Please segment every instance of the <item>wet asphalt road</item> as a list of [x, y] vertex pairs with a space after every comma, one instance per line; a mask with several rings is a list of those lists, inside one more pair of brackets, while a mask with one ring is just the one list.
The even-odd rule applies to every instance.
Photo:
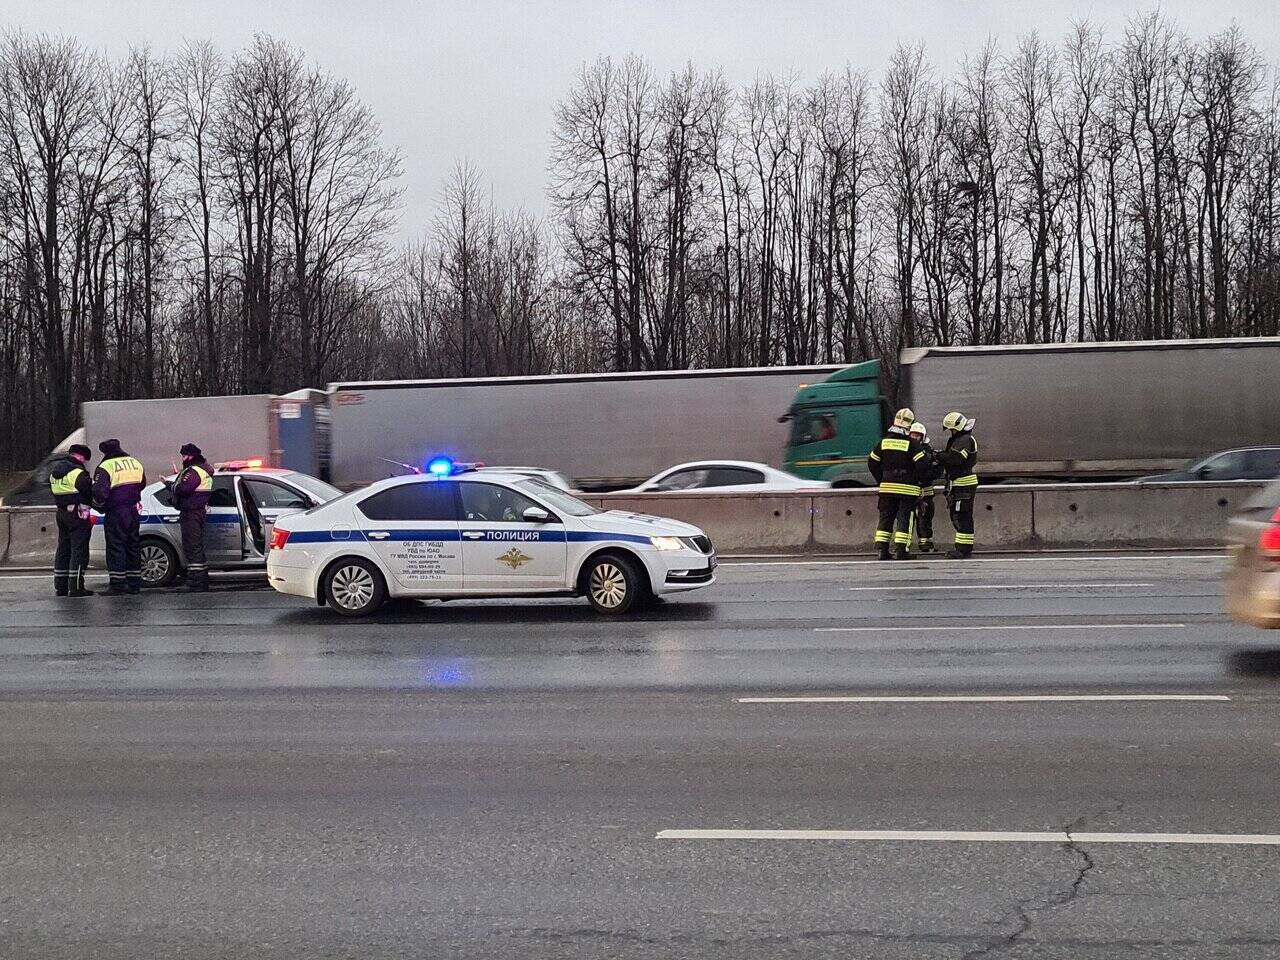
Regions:
[[[1220, 613], [1221, 558], [1070, 559], [1061, 557], [966, 563], [751, 565], [725, 567], [718, 585], [614, 624], [571, 602], [401, 604], [356, 624], [250, 583], [222, 579], [214, 594], [54, 601], [43, 580], [0, 579], [0, 957], [554, 957], [1195, 958], [1280, 956], [1280, 846], [1220, 844], [871, 840], [657, 839], [662, 830], [715, 829], [1279, 834], [1280, 637], [1229, 624]], [[1198, 695], [1216, 700], [1021, 702], [738, 703], [739, 697], [824, 695]]]

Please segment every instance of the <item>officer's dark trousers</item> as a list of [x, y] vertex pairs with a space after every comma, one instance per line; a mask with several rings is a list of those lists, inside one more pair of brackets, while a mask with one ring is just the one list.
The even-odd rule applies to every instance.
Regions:
[[914, 514], [919, 497], [880, 493], [878, 501], [879, 519], [875, 539], [876, 546], [885, 550], [892, 541], [895, 548], [905, 551], [909, 548]]
[[188, 588], [194, 590], [204, 590], [208, 588], [207, 565], [204, 540], [206, 521], [206, 509], [180, 510], [180, 524], [182, 543]]
[[104, 527], [106, 546], [106, 557], [111, 592], [121, 592], [126, 589], [135, 592], [141, 588], [141, 573], [139, 517], [133, 506], [107, 510], [104, 519]]
[[949, 504], [952, 523], [955, 530], [955, 548], [959, 553], [967, 555], [973, 552], [975, 542], [974, 511], [974, 495], [953, 498]]
[[917, 523], [919, 542], [922, 547], [931, 546], [934, 538], [933, 523], [936, 508], [934, 496], [931, 492], [921, 497], [917, 511]]
[[58, 507], [56, 515], [57, 539], [54, 567], [55, 593], [63, 597], [70, 591], [83, 590], [85, 569], [88, 563], [89, 546], [92, 522], [79, 516], [77, 508]]

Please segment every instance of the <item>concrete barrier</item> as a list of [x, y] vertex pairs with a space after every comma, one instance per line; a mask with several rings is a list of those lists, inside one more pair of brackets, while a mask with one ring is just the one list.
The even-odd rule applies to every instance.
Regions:
[[673, 493], [618, 496], [593, 496], [588, 499], [600, 508], [664, 516], [694, 524], [707, 531], [722, 552], [745, 553], [784, 553], [806, 551], [812, 543], [812, 498], [807, 494], [740, 494], [727, 496], [717, 494]]
[[[1262, 484], [1233, 481], [1229, 483], [997, 485], [980, 488], [975, 513], [978, 549], [995, 550], [1150, 547], [1164, 550], [1221, 547], [1225, 538], [1225, 522]], [[774, 494], [655, 494], [622, 496], [596, 495], [588, 499], [606, 509], [622, 509], [683, 519], [705, 529], [723, 554], [799, 552], [870, 553], [877, 516], [877, 496], [874, 490], [835, 490], [816, 493]], [[944, 496], [938, 493], [934, 533], [940, 547], [954, 542]]]
[[0, 565], [14, 567], [52, 567], [56, 541], [55, 512], [52, 507], [7, 507], [0, 509], [5, 518], [0, 529], [4, 531], [0, 538]]
[[1095, 547], [1105, 545], [1195, 548], [1220, 546], [1224, 543], [1226, 521], [1263, 485], [1252, 483], [1217, 483], [1048, 485], [1033, 489], [1035, 545], [1047, 547]]

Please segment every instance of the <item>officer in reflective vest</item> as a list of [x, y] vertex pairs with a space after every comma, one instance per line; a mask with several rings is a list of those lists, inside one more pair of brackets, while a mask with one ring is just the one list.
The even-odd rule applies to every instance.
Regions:
[[875, 536], [875, 542], [880, 560], [891, 560], [890, 544], [893, 548], [892, 560], [908, 560], [915, 514], [921, 495], [921, 482], [927, 474], [926, 454], [919, 440], [912, 437], [908, 431], [915, 419], [911, 408], [902, 408], [896, 412], [893, 425], [868, 456], [868, 468], [879, 487], [879, 519]]
[[89, 447], [79, 444], [70, 445], [67, 455], [52, 466], [49, 477], [50, 486], [56, 506], [57, 544], [54, 565], [55, 592], [57, 596], [83, 597], [92, 596], [93, 592], [85, 588], [84, 577], [88, 561], [90, 537], [93, 523], [90, 513], [92, 498], [92, 482], [86, 466], [92, 454]]
[[147, 483], [142, 463], [122, 450], [119, 440], [111, 439], [99, 444], [103, 457], [95, 471], [93, 485], [93, 500], [104, 515], [104, 529], [110, 594], [139, 593], [142, 581], [139, 526], [141, 508], [141, 492]]
[[180, 450], [183, 460], [183, 467], [173, 483], [175, 502], [180, 512], [180, 525], [188, 591], [203, 592], [208, 591], [208, 573], [204, 541], [207, 507], [213, 488], [213, 468], [204, 457], [199, 447], [191, 443], [185, 443]]
[[943, 425], [950, 435], [945, 449], [937, 454], [937, 458], [946, 473], [946, 497], [955, 533], [955, 548], [946, 555], [954, 560], [970, 557], [975, 547], [974, 503], [979, 483], [976, 467], [978, 456], [978, 447], [972, 432], [977, 420], [952, 411], [943, 418]]

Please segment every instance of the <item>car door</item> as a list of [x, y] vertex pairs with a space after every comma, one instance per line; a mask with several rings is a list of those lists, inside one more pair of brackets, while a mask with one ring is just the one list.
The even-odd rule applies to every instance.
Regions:
[[[566, 533], [560, 518], [527, 496], [506, 486], [477, 480], [459, 481], [462, 510], [461, 528], [464, 579], [467, 590], [477, 592], [519, 592], [548, 589], [564, 589], [566, 585], [567, 561]], [[549, 522], [535, 523], [523, 519], [529, 508], [544, 510], [550, 517]]]
[[[269, 541], [270, 531], [280, 517], [298, 513], [308, 509], [314, 504], [307, 495], [280, 481], [263, 477], [243, 476], [239, 477], [242, 501], [246, 507], [251, 503], [255, 508], [261, 528], [259, 532], [264, 543]], [[253, 539], [256, 547], [259, 539], [256, 535]]]
[[403, 592], [436, 593], [455, 593], [463, 590], [463, 558], [459, 535], [456, 481], [423, 479], [390, 487], [362, 499], [356, 505], [359, 528], [378, 559]]
[[241, 514], [234, 487], [235, 475], [215, 475], [207, 511], [205, 537], [206, 559], [211, 564], [239, 563], [244, 556]]

